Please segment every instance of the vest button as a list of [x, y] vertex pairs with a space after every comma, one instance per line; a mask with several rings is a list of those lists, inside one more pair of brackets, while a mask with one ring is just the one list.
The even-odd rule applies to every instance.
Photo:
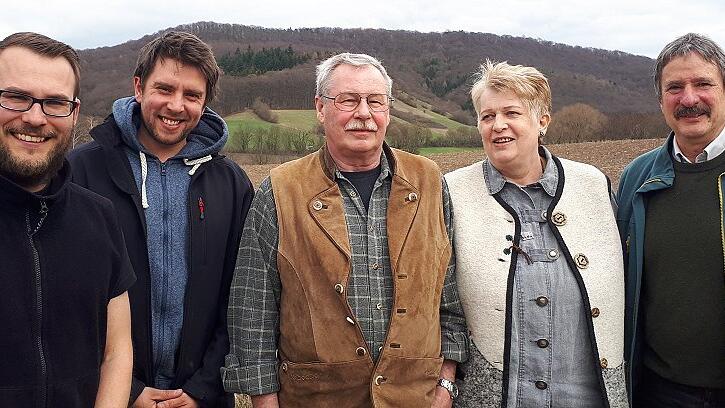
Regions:
[[408, 201], [412, 202], [417, 201], [418, 197], [418, 195], [414, 192], [410, 192], [412, 193], [409, 193], [406, 199], [406, 201]]
[[549, 343], [549, 341], [545, 339], [540, 339], [536, 341], [537, 346], [540, 348], [544, 348], [548, 347]]
[[366, 349], [363, 347], [358, 347], [356, 350], [356, 354], [361, 357], [366, 355]]
[[559, 254], [557, 250], [553, 249], [549, 251], [548, 254], [547, 254], [550, 259], [554, 260], [558, 258]]
[[377, 310], [382, 310], [382, 305], [381, 303], [377, 303], [376, 306]]
[[600, 314], [600, 310], [596, 307], [591, 310], [591, 316], [594, 318], [598, 317]]
[[323, 205], [321, 201], [317, 200], [313, 202], [312, 206], [314, 210], [318, 211], [322, 209], [323, 207]]
[[553, 224], [557, 226], [561, 226], [565, 225], [567, 220], [565, 214], [557, 211], [552, 216], [552, 220]]
[[281, 368], [283, 372], [287, 372], [288, 366], [287, 368], [287, 364], [288, 363], [284, 362], [281, 364]]
[[547, 213], [546, 211], [542, 211], [541, 213], [541, 217], [543, 220], [547, 220]]
[[601, 358], [600, 363], [601, 368], [606, 369], [608, 365], [608, 362], [606, 358]]
[[540, 380], [535, 382], [535, 385], [539, 390], [543, 390], [547, 389], [548, 385], [546, 382]]
[[386, 378], [380, 375], [379, 375], [375, 377], [374, 381], [375, 385], [379, 386], [387, 380]]
[[589, 263], [588, 259], [583, 253], [579, 253], [575, 255], [574, 260], [577, 267], [581, 269], [585, 269], [588, 267]]
[[380, 266], [377, 262], [375, 263], [374, 263], [371, 265], [372, 269], [376, 270], [380, 268]]
[[547, 306], [549, 302], [549, 300], [547, 297], [543, 296], [538, 296], [535, 301], [538, 306], [543, 307]]
[[344, 288], [342, 284], [338, 283], [339, 284], [335, 284], [334, 288], [337, 293], [342, 294], [344, 292]]
[[346, 317], [346, 319], [350, 324], [355, 325], [355, 321], [350, 317], [348, 317], [350, 316]]

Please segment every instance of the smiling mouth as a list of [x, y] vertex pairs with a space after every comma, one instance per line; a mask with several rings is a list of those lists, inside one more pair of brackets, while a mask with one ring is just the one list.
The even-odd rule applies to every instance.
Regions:
[[515, 140], [515, 139], [508, 137], [500, 137], [492, 140], [493, 143], [496, 144], [501, 144], [510, 142]]
[[33, 143], [40, 143], [44, 142], [49, 139], [48, 137], [36, 136], [34, 136], [22, 133], [12, 133], [13, 136], [19, 140], [26, 142]]
[[181, 120], [175, 120], [160, 116], [160, 118], [164, 124], [168, 125], [169, 126], [176, 126], [181, 123]]

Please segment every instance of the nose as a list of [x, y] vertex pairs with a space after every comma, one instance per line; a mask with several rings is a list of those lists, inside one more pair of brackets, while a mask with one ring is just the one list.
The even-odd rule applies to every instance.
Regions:
[[44, 126], [47, 122], [47, 118], [45, 114], [42, 110], [41, 104], [37, 102], [32, 105], [28, 111], [23, 112], [20, 119], [24, 122], [34, 127]]
[[500, 132], [507, 128], [507, 124], [502, 115], [495, 115], [493, 125], [493, 130], [497, 132]]
[[699, 97], [695, 89], [689, 85], [684, 87], [680, 100], [680, 104], [684, 106], [689, 107], [696, 105], [699, 101]]
[[354, 116], [361, 119], [366, 119], [371, 117], [371, 111], [368, 104], [367, 98], [361, 98], [361, 99], [358, 106], [355, 111], [355, 115]]
[[184, 109], [184, 96], [180, 93], [176, 93], [172, 95], [168, 98], [167, 104], [167, 109], [173, 112], [182, 112]]

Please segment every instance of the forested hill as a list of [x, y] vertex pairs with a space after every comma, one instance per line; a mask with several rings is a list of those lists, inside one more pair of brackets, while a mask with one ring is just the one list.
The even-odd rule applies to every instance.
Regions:
[[[471, 76], [485, 59], [538, 67], [549, 79], [552, 87], [555, 110], [579, 102], [585, 103], [605, 112], [652, 112], [658, 109], [651, 80], [652, 59], [620, 52], [564, 45], [537, 39], [464, 32], [427, 33], [373, 29], [310, 28], [298, 29], [273, 29], [251, 26], [200, 22], [172, 28], [192, 32], [211, 45], [218, 59], [226, 63], [225, 74], [220, 81], [222, 90], [219, 100], [211, 106], [223, 114], [243, 110], [258, 97], [275, 109], [311, 109], [314, 92], [314, 67], [322, 59], [339, 51], [363, 52], [380, 58], [394, 80], [394, 94], [401, 99], [431, 104], [431, 109], [448, 114], [459, 121], [470, 122], [472, 112], [468, 95], [471, 83]], [[132, 93], [131, 77], [139, 49], [157, 33], [115, 46], [81, 50], [83, 113], [97, 115], [108, 114], [112, 100]]]

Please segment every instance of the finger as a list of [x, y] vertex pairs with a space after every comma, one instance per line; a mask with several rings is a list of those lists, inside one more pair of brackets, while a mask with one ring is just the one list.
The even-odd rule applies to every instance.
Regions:
[[181, 389], [169, 390], [163, 390], [155, 389], [153, 393], [151, 394], [151, 398], [157, 401], [163, 401], [180, 397], [183, 392]]

